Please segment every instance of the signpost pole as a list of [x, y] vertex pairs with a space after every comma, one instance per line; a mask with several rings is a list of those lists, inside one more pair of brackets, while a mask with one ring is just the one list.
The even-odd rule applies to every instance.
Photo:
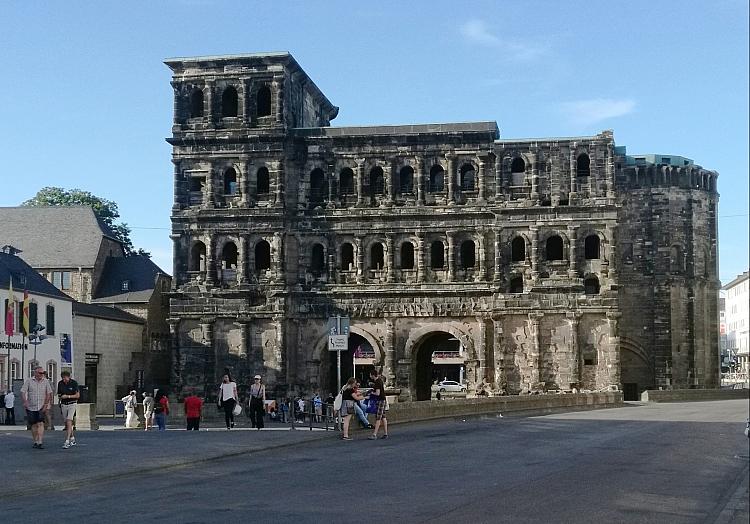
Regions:
[[[341, 391], [342, 384], [341, 383], [341, 351], [337, 350], [337, 380], [338, 390], [336, 391]], [[341, 318], [338, 314], [336, 318], [337, 326], [337, 335], [341, 334]]]

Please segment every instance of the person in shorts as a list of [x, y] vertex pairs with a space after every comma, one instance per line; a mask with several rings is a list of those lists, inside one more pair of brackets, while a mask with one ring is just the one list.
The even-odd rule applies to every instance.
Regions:
[[382, 422], [384, 433], [381, 439], [387, 439], [388, 437], [387, 419], [385, 413], [386, 403], [387, 405], [383, 378], [375, 368], [370, 373], [370, 377], [373, 382], [373, 387], [369, 397], [377, 400], [377, 405], [376, 420], [373, 434], [367, 438], [373, 440], [377, 439], [378, 431]]
[[57, 393], [62, 414], [65, 425], [66, 438], [62, 448], [67, 449], [76, 444], [73, 428], [73, 423], [76, 411], [76, 408], [80, 395], [79, 387], [77, 381], [71, 379], [71, 372], [64, 369], [61, 373], [61, 379], [57, 385]]
[[38, 449], [43, 449], [43, 443], [44, 427], [46, 414], [52, 404], [53, 390], [49, 381], [45, 376], [45, 371], [40, 365], [34, 369], [34, 376], [26, 379], [21, 389], [21, 394], [28, 421], [31, 426], [33, 442], [33, 448]]
[[153, 419], [155, 404], [154, 398], [150, 392], [148, 391], [143, 393], [143, 402], [145, 432], [146, 431], [153, 427]]

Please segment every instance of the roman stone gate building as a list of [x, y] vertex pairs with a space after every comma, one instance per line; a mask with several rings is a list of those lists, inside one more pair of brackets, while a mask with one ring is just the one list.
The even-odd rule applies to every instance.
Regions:
[[170, 312], [175, 388], [213, 388], [226, 367], [244, 384], [257, 372], [278, 392], [334, 389], [335, 360], [327, 350], [327, 319], [338, 314], [351, 318], [350, 350], [343, 354], [345, 379], [351, 372], [355, 353], [357, 375], [375, 364], [404, 399], [427, 399], [435, 379], [464, 380], [470, 392], [483, 379], [496, 391], [511, 394], [544, 390], [623, 388], [628, 398], [652, 387], [715, 387], [718, 382], [717, 175], [681, 157], [629, 156], [608, 131], [586, 137], [512, 140], [500, 138], [496, 122], [359, 127], [330, 127], [338, 111], [287, 52], [169, 59], [174, 95], [173, 147], [174, 183], [173, 225], [174, 275]]

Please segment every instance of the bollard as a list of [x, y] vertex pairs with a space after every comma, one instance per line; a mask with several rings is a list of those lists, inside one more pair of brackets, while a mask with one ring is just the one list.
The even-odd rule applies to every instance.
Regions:
[[291, 425], [290, 430], [295, 430], [295, 421], [294, 404], [293, 400], [288, 400], [289, 411], [290, 417], [290, 421]]

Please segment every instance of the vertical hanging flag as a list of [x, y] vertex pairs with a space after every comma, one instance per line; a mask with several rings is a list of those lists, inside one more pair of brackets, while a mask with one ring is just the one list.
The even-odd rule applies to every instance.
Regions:
[[15, 305], [15, 298], [13, 292], [12, 281], [11, 277], [9, 285], [9, 292], [6, 311], [5, 324], [5, 332], [9, 337], [14, 335], [15, 315], [14, 317]]
[[22, 331], [25, 336], [28, 336], [30, 332], [29, 325], [29, 308], [30, 300], [28, 290], [25, 289], [23, 295], [22, 321]]

